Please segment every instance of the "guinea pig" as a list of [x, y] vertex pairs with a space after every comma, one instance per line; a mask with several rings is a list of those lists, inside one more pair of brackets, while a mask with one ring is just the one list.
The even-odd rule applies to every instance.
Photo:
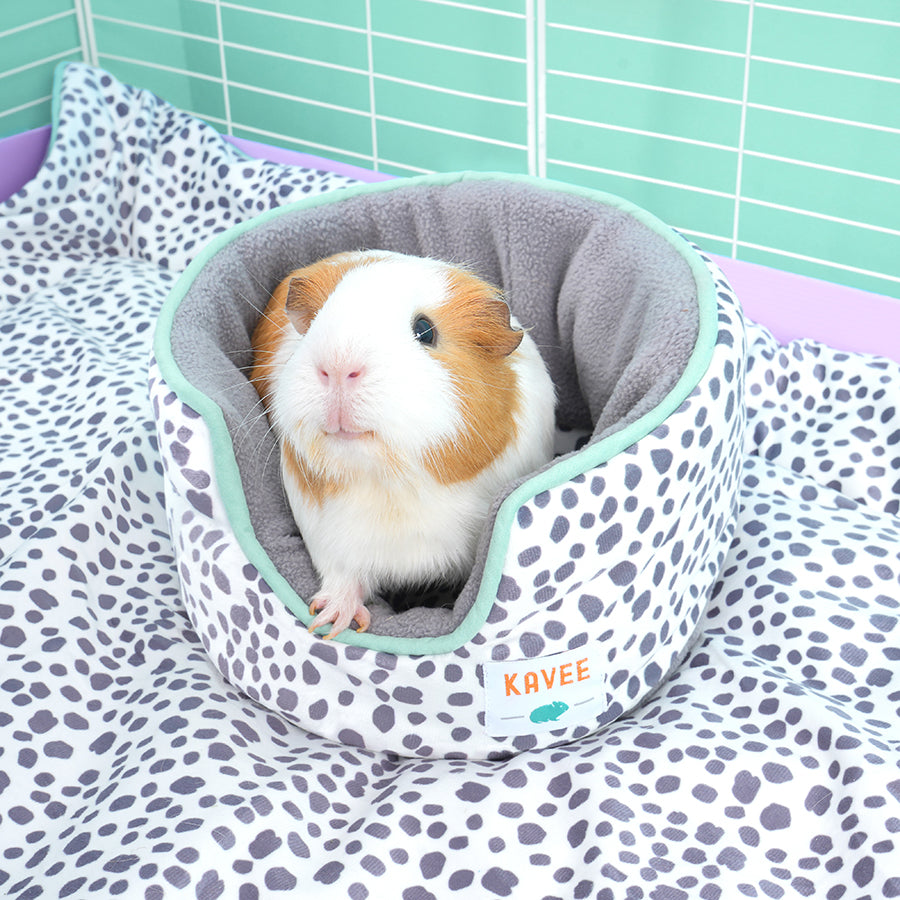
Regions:
[[340, 253], [289, 273], [274, 290], [252, 336], [253, 362], [251, 377], [280, 447], [282, 479], [290, 507], [321, 583], [309, 605], [312, 631], [329, 623], [331, 639], [355, 621], [362, 632], [372, 619], [365, 603], [383, 589], [466, 576], [474, 562], [478, 539], [494, 497], [506, 483], [543, 465], [553, 454], [555, 391], [535, 343], [513, 318], [499, 291], [467, 270], [437, 260], [381, 251]]

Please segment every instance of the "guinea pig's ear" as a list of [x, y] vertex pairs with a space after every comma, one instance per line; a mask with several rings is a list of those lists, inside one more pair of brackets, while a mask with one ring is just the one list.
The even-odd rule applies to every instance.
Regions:
[[286, 316], [298, 333], [305, 334], [319, 311], [348, 271], [364, 262], [356, 253], [338, 253], [300, 269], [293, 270], [279, 285], [278, 291], [283, 291], [285, 295], [284, 308]]
[[444, 316], [438, 327], [439, 334], [443, 324], [449, 325], [449, 332], [465, 336], [465, 340], [479, 349], [488, 357], [501, 358], [509, 355], [518, 348], [524, 332], [512, 327], [509, 306], [496, 287], [482, 280], [466, 269], [454, 269], [448, 275], [448, 301], [442, 308]]
[[522, 342], [522, 336], [525, 332], [513, 327], [509, 317], [509, 308], [505, 301], [494, 295], [487, 297], [483, 296], [476, 298], [474, 303], [457, 306], [456, 310], [462, 313], [465, 321], [463, 329], [469, 342], [473, 344], [487, 356], [499, 359], [512, 353]]
[[307, 275], [298, 274], [291, 277], [287, 287], [285, 303], [285, 313], [287, 318], [299, 334], [305, 334], [316, 314], [322, 305], [318, 282]]
[[475, 343], [490, 356], [498, 358], [508, 356], [519, 347], [524, 333], [521, 329], [514, 329], [511, 324], [509, 307], [504, 300], [493, 297], [483, 302], [476, 318], [475, 326], [472, 330], [472, 337]]

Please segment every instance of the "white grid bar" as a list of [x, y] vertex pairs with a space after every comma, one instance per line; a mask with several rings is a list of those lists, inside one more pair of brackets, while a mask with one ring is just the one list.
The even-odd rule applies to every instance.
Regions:
[[835, 216], [815, 211], [767, 201], [744, 197], [743, 202], [748, 205], [752, 205], [838, 224], [846, 225], [863, 230], [894, 236], [900, 238], [900, 228], [892, 228], [843, 217]]
[[529, 101], [512, 100], [504, 98], [493, 97], [488, 95], [459, 90], [408, 79], [376, 73], [372, 73], [375, 81], [393, 83], [418, 88], [456, 97], [487, 102], [502, 106], [516, 107], [522, 109], [528, 109]]
[[368, 79], [371, 144], [372, 148], [372, 163], [375, 171], [380, 171], [380, 166], [378, 148], [378, 134], [376, 112], [376, 89], [374, 56], [372, 32], [372, 19], [371, 0], [366, 0], [366, 20], [367, 26], [366, 33], [367, 55], [368, 69], [366, 74]]
[[391, 167], [410, 171], [426, 175], [434, 174], [435, 170], [415, 166], [407, 162], [399, 162], [385, 158], [381, 159], [382, 164]]
[[552, 158], [548, 160], [548, 164], [558, 165], [599, 174], [610, 175], [640, 182], [678, 189], [731, 200], [735, 200], [735, 194], [680, 182], [675, 182], [610, 168], [599, 167], [562, 159]]
[[358, 109], [337, 104], [317, 100], [301, 95], [265, 88], [233, 80], [228, 83], [233, 87], [268, 96], [297, 102], [350, 115], [368, 118], [372, 114], [366, 109]]
[[759, 151], [745, 150], [745, 156], [792, 164], [802, 168], [814, 169], [835, 174], [846, 175], [863, 179], [880, 182], [900, 187], [900, 177], [895, 178], [879, 175], [872, 173], [838, 167]]
[[547, 26], [546, 0], [536, 0], [535, 17], [536, 35], [535, 39], [536, 89], [534, 101], [535, 105], [534, 113], [536, 132], [535, 136], [536, 146], [536, 174], [541, 177], [547, 177], [547, 61], [546, 36]]
[[900, 21], [858, 16], [850, 14], [838, 13], [816, 10], [769, 2], [757, 2], [757, 7], [776, 10], [795, 14], [812, 16], [822, 18], [830, 18], [839, 20], [880, 26], [900, 28]]
[[754, 0], [749, 3], [742, 92], [739, 134], [737, 152], [737, 161], [734, 212], [732, 230], [732, 256], [736, 256], [737, 251], [742, 197], [743, 164], [745, 152], [746, 126], [751, 68], [754, 6]]
[[215, 5], [217, 32], [219, 51], [220, 66], [222, 74], [223, 88], [223, 98], [226, 122], [226, 132], [229, 136], [233, 133], [233, 129], [230, 105], [230, 96], [228, 79], [224, 37], [221, 12], [221, 3], [216, 0]]
[[459, 53], [465, 55], [507, 62], [524, 64], [528, 62], [525, 56], [513, 56], [451, 45], [393, 34], [379, 31], [373, 31], [371, 36], [430, 49], [435, 49]]
[[893, 275], [868, 269], [835, 262], [835, 261], [782, 250], [771, 246], [741, 241], [739, 247], [766, 252], [787, 259], [811, 263], [842, 272], [856, 274], [883, 280], [889, 282], [900, 284], [900, 275]]
[[83, 59], [89, 64], [96, 66], [98, 61], [98, 52], [94, 27], [94, 22], [91, 4], [91, 0], [75, 0], [75, 8], [77, 15], [78, 28], [81, 42]]
[[[53, 96], [49, 94], [16, 106], [5, 109], [0, 113], [0, 120], [6, 117], [16, 114], [25, 110], [40, 106], [40, 105], [49, 102]], [[5, 73], [1, 73], [0, 76], [1, 79]]]
[[20, 66], [0, 72], [0, 79], [17, 74], [51, 63], [59, 61], [79, 52], [82, 49], [78, 46], [73, 46], [62, 51]]
[[[177, 29], [140, 23], [107, 15], [95, 14], [92, 20], [140, 29], [140, 30], [212, 44], [216, 44], [220, 42], [219, 38], [196, 34]], [[218, 8], [221, 4], [214, 3]]]
[[537, 77], [538, 67], [536, 39], [537, 32], [535, 6], [535, 0], [525, 0], [526, 18], [526, 124], [528, 139], [528, 175], [536, 175], [538, 170], [537, 99], [538, 90]]
[[[315, 151], [317, 155], [350, 157], [357, 160], [359, 164], [371, 166], [375, 160], [369, 155], [347, 150], [343, 148], [304, 139], [300, 140], [294, 135], [243, 125], [238, 125], [241, 130], [258, 136], [265, 143], [272, 143], [284, 146], [300, 144]], [[206, 116], [207, 121], [214, 121], [211, 117]]]
[[[714, 241], [726, 244], [730, 244], [730, 239], [721, 235], [716, 234], [690, 228], [678, 228], [677, 230], [684, 235], [694, 238], [701, 239], [705, 241]], [[729, 0], [724, 0], [724, 2], [729, 2]]]
[[579, 80], [646, 90], [658, 93], [680, 96], [725, 104], [738, 105], [741, 101], [734, 98], [676, 88], [602, 76], [598, 76], [572, 72], [556, 69], [547, 69], [546, 74]]
[[900, 86], [900, 78], [825, 66], [758, 55], [752, 55], [752, 61], [759, 62], [780, 66], [836, 75], [868, 81], [883, 82]]
[[[234, 2], [228, 2], [221, 0], [221, 7], [248, 12], [256, 15], [286, 20], [299, 23], [319, 26], [361, 34], [366, 33], [366, 29], [335, 22], [326, 21], [295, 15], [260, 9]], [[202, 2], [215, 2], [215, 0], [202, 0]]]
[[486, 144], [527, 151], [527, 144], [506, 141], [499, 139], [435, 126], [427, 125], [421, 123], [388, 116], [377, 115], [377, 121], [411, 127], [420, 130], [473, 141]]
[[744, 52], [666, 40], [639, 35], [635, 35], [586, 27], [550, 22], [547, 28], [569, 31], [637, 43], [691, 51], [699, 53], [736, 58], [744, 58]]
[[522, 20], [527, 18], [527, 14], [517, 13], [512, 11], [493, 9], [488, 7], [472, 4], [460, 2], [457, 0], [418, 0], [420, 2], [462, 9], [474, 12]]
[[[260, 48], [234, 41], [222, 41], [225, 48], [255, 53], [265, 56], [295, 62], [326, 69], [364, 76], [369, 76], [369, 68], [364, 69], [301, 56], [268, 49], [260, 51]], [[211, 40], [198, 37], [197, 40]]]
[[824, 115], [757, 103], [748, 103], [749, 108], [779, 113], [801, 118], [827, 122], [835, 124], [847, 125], [856, 128], [873, 130], [893, 134], [900, 134], [900, 128], [838, 117]]
[[34, 20], [22, 25], [0, 31], [0, 39], [51, 23], [58, 20], [71, 17], [76, 14], [76, 10], [72, 9], [39, 19]]
[[109, 60], [131, 64], [134, 64], [191, 78], [219, 84], [223, 84], [222, 77], [208, 75], [161, 63], [153, 62], [137, 58], [107, 53], [100, 53], [101, 60]]
[[673, 143], [684, 144], [736, 153], [739, 149], [729, 144], [724, 144], [670, 134], [631, 127], [608, 124], [591, 120], [557, 114], [547, 114], [547, 120], [558, 121], [604, 130], [669, 141]]

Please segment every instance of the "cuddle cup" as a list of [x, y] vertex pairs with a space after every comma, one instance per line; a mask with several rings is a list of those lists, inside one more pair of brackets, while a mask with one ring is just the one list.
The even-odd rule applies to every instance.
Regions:
[[[646, 699], [688, 650], [728, 548], [733, 528], [743, 430], [743, 328], [740, 311], [727, 285], [684, 240], [646, 212], [610, 195], [524, 177], [460, 174], [408, 179], [350, 188], [273, 210], [234, 228], [214, 240], [184, 273], [165, 305], [156, 334], [151, 390], [166, 472], [167, 503], [187, 608], [211, 658], [226, 678], [260, 704], [329, 739], [405, 755], [490, 758], [573, 740], [605, 726]], [[318, 579], [284, 498], [274, 440], [247, 375], [251, 361], [250, 335], [273, 287], [290, 271], [338, 251], [379, 248], [462, 263], [503, 289], [514, 314], [531, 332], [557, 386], [559, 436], [583, 434], [585, 440], [498, 495], [482, 534], [475, 569], [445, 607], [417, 606], [401, 613], [376, 600], [368, 633], [345, 632], [329, 643], [306, 631]]]

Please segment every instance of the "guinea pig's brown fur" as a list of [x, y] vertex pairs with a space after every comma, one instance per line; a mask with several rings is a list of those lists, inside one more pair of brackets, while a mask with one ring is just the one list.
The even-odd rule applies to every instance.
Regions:
[[[521, 343], [523, 331], [511, 330], [508, 306], [501, 301], [485, 306], [485, 283], [465, 271], [455, 271], [450, 275], [448, 294], [453, 300], [440, 309], [437, 324], [448, 345], [437, 350], [434, 356], [444, 363], [457, 387], [466, 426], [461, 435], [434, 448], [425, 458], [428, 470], [438, 482], [447, 484], [472, 478], [500, 454], [517, 435], [516, 412], [522, 400], [508, 357]], [[499, 417], [495, 414], [498, 408], [510, 411], [508, 416]]]

